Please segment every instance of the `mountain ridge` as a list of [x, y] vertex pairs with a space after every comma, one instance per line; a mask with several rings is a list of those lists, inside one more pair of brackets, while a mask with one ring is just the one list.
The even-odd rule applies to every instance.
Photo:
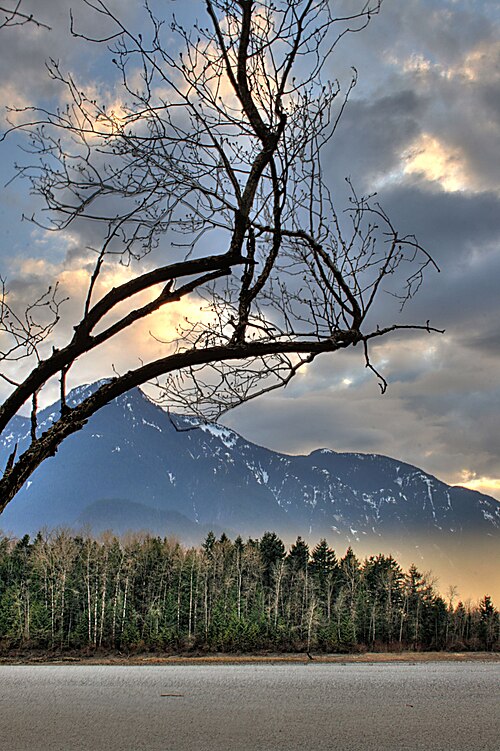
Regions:
[[[367, 537], [396, 533], [403, 537], [419, 533], [500, 534], [500, 505], [494, 498], [457, 486], [451, 486], [411, 464], [383, 455], [318, 448], [307, 454], [291, 455], [274, 451], [249, 442], [233, 430], [215, 423], [201, 423], [194, 429], [194, 418], [186, 416], [171, 417], [139, 389], [134, 389], [95, 414], [83, 430], [66, 440], [56, 456], [43, 464], [2, 515], [0, 522], [20, 531], [20, 525], [77, 524], [83, 518], [92, 526], [92, 516], [85, 508], [116, 497], [133, 504], [138, 503], [155, 512], [176, 512], [201, 529], [211, 525], [254, 535], [272, 526], [285, 535], [300, 529], [311, 536], [341, 536], [350, 544]], [[15, 441], [21, 446], [29, 437], [29, 419], [16, 417], [5, 433], [0, 446], [0, 460], [4, 462]], [[77, 387], [68, 394], [68, 405], [73, 406], [99, 386], [100, 382]], [[59, 412], [56, 404], [40, 412], [39, 432], [48, 427]], [[160, 531], [160, 521], [151, 531]], [[121, 513], [120, 528], [125, 523]]]

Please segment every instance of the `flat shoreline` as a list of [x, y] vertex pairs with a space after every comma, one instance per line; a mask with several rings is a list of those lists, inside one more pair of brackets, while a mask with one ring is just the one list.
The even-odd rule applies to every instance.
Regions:
[[[336, 655], [334, 664], [299, 661], [300, 655], [231, 655], [225, 664], [220, 664], [220, 655], [200, 656], [178, 665], [175, 655], [156, 665], [149, 662], [132, 665], [118, 663], [105, 665], [63, 664], [2, 665], [0, 669], [2, 685], [0, 720], [0, 746], [11, 751], [140, 751], [194, 751], [297, 751], [309, 748], [318, 751], [384, 751], [403, 748], [407, 751], [469, 751], [499, 751], [500, 719], [498, 712], [499, 663], [477, 653], [472, 661], [432, 661], [432, 655], [398, 655], [399, 662], [359, 662], [373, 657], [367, 653], [348, 663], [347, 655]], [[247, 663], [234, 664], [234, 657]]]
[[0, 665], [93, 665], [120, 665], [129, 666], [152, 665], [212, 665], [223, 664], [227, 665], [280, 664], [305, 664], [316, 663], [320, 664], [395, 663], [464, 662], [479, 662], [500, 663], [500, 652], [421, 652], [403, 651], [386, 653], [378, 652], [354, 653], [314, 654], [310, 657], [303, 653], [277, 653], [239, 654], [217, 653], [204, 655], [196, 654], [191, 655], [181, 654], [174, 655], [154, 654], [121, 655], [111, 654], [76, 655], [24, 653], [0, 655]]

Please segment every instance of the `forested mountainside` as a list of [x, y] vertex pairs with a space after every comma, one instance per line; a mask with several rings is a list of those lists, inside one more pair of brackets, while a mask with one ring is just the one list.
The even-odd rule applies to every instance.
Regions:
[[[205, 424], [191, 430], [193, 419], [174, 416], [178, 431], [167, 413], [136, 389], [99, 411], [82, 430], [68, 439], [54, 458], [45, 461], [0, 518], [0, 526], [17, 534], [34, 533], [42, 527], [90, 525], [95, 532], [110, 528], [118, 533], [131, 529], [146, 529], [159, 534], [178, 534], [186, 543], [199, 543], [209, 529], [258, 536], [270, 527], [283, 536], [305, 535], [311, 541], [323, 536], [332, 539], [337, 547], [373, 539], [377, 545], [386, 538], [410, 539], [459, 540], [470, 534], [500, 541], [500, 504], [495, 499], [463, 488], [449, 486], [414, 466], [377, 454], [339, 453], [321, 448], [307, 456], [291, 456], [274, 452], [249, 442], [236, 433], [219, 425]], [[3, 464], [16, 443], [20, 452], [30, 431], [29, 420], [17, 417], [3, 437], [0, 458]], [[40, 414], [39, 432], [51, 424], [59, 408], [54, 405]], [[96, 384], [71, 391], [68, 401], [69, 406], [81, 400]]]
[[[311, 545], [323, 537], [337, 550], [344, 552], [349, 545], [361, 556], [382, 552], [400, 559], [407, 568], [414, 561], [423, 572], [431, 568], [439, 578], [440, 591], [446, 592], [448, 585], [457, 585], [462, 597], [475, 599], [485, 590], [498, 598], [498, 571], [500, 567], [500, 505], [495, 499], [463, 488], [449, 486], [420, 469], [397, 460], [374, 454], [340, 453], [320, 448], [307, 456], [291, 456], [269, 450], [249, 442], [233, 431], [215, 424], [204, 424], [193, 430], [193, 418], [170, 416], [136, 388], [97, 413], [81, 432], [69, 437], [54, 458], [45, 461], [0, 517], [0, 529], [20, 537], [27, 533], [34, 535], [41, 528], [69, 527], [75, 530], [88, 529], [97, 534], [108, 529], [119, 535], [129, 530], [147, 530], [162, 537], [175, 535], [186, 545], [199, 545], [211, 529], [218, 535], [259, 537], [271, 528], [289, 544], [300, 534]], [[0, 462], [5, 463], [16, 442], [20, 452], [30, 428], [29, 421], [19, 416], [4, 434], [0, 448]], [[58, 409], [57, 403], [40, 414], [39, 432], [50, 426]], [[69, 394], [68, 405], [75, 405], [97, 384], [76, 389]]]
[[476, 605], [455, 600], [452, 592], [447, 602], [435, 592], [431, 580], [413, 566], [406, 572], [393, 557], [380, 555], [360, 561], [350, 548], [340, 559], [323, 539], [311, 550], [300, 536], [287, 552], [281, 538], [269, 531], [258, 540], [229, 539], [223, 534], [218, 540], [210, 531], [201, 547], [187, 548], [170, 539], [135, 534], [121, 540], [109, 534], [98, 540], [61, 531], [16, 541], [0, 536], [0, 653], [14, 649], [81, 650], [88, 654], [97, 649], [128, 651], [141, 650], [176, 652], [183, 650], [251, 651], [266, 649], [293, 651], [326, 651], [425, 649], [500, 649], [500, 616], [488, 595]]

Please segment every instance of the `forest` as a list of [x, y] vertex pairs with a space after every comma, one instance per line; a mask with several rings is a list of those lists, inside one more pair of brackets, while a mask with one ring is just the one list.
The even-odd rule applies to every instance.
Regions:
[[97, 539], [89, 535], [76, 535], [67, 530], [43, 531], [33, 538], [12, 539], [0, 533], [0, 653], [20, 649], [90, 653], [106, 650], [124, 654], [142, 651], [175, 653], [283, 651], [290, 652], [335, 652], [419, 650], [498, 650], [500, 646], [500, 617], [488, 594], [477, 604], [458, 602], [452, 587], [446, 600], [436, 590], [430, 574], [423, 574], [413, 565], [405, 572], [393, 557], [380, 554], [360, 561], [350, 547], [342, 558], [322, 539], [312, 550], [300, 536], [288, 550], [275, 532], [265, 532], [260, 539], [230, 539], [224, 534], [218, 539], [211, 531], [200, 547], [187, 548], [174, 539], [134, 533], [119, 538], [107, 532]]

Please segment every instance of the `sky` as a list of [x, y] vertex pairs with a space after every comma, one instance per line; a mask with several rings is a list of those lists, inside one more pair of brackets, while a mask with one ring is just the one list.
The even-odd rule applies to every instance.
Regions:
[[[338, 182], [349, 176], [360, 193], [376, 192], [380, 203], [401, 231], [414, 233], [439, 265], [440, 273], [429, 270], [422, 288], [397, 321], [430, 322], [445, 334], [400, 334], [378, 341], [371, 357], [388, 382], [387, 392], [382, 396], [376, 378], [365, 368], [361, 352], [354, 349], [319, 359], [287, 387], [236, 409], [224, 418], [225, 423], [256, 443], [284, 453], [307, 453], [317, 448], [386, 454], [416, 465], [451, 484], [462, 484], [500, 498], [500, 5], [497, 0], [387, 0], [367, 29], [346, 39], [329, 63], [329, 74], [346, 82], [351, 65], [356, 67], [359, 79], [329, 150], [326, 168]], [[79, 0], [23, 0], [24, 12], [32, 12], [51, 29], [28, 26], [0, 30], [1, 101], [10, 107], [62, 103], [60, 90], [48, 78], [44, 62], [52, 56], [76, 77], [80, 86], [118, 107], [120, 95], [107, 51], [70, 37], [69, 7], [87, 33], [103, 33], [102, 21]], [[52, 234], [20, 219], [39, 207], [24, 181], [12, 181], [15, 162], [26, 158], [19, 148], [23, 140], [14, 135], [0, 144], [0, 176], [3, 186], [0, 207], [0, 273], [18, 300], [30, 298], [58, 278], [69, 297], [60, 336], [68, 335], [72, 317], [79, 305], [86, 274], [82, 248], [93, 241], [75, 232]], [[147, 328], [137, 328], [98, 357], [83, 361], [72, 376], [74, 386], [138, 364], [138, 358], [158, 355], [160, 344], [148, 336]], [[204, 12], [200, 0], [170, 1], [160, 5], [188, 20]], [[133, 0], [112, 3], [128, 23], [142, 24], [141, 4]], [[164, 329], [175, 326], [177, 313], [165, 312], [160, 322]], [[352, 0], [337, 2], [340, 13]], [[0, 127], [5, 125], [5, 112], [1, 112]]]

